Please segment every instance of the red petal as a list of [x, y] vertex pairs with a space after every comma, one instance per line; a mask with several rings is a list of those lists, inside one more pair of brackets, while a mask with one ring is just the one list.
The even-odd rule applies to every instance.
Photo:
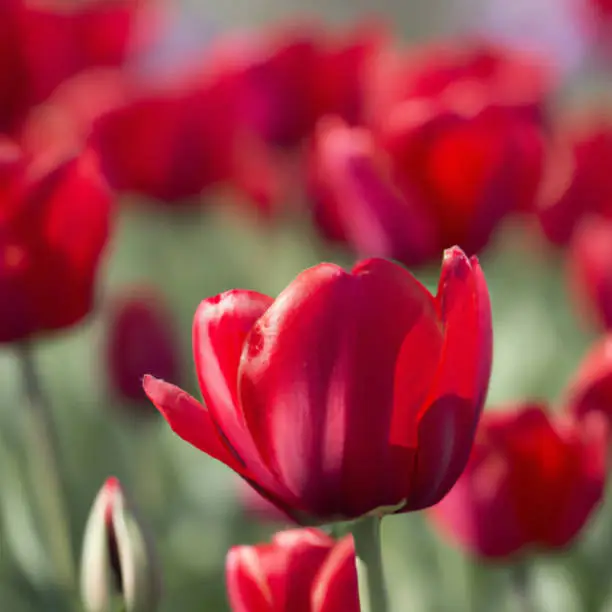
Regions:
[[276, 608], [272, 593], [267, 582], [267, 577], [264, 573], [255, 547], [247, 546], [239, 546], [230, 549], [226, 562], [226, 578], [229, 601], [233, 612], [270, 612]]
[[417, 461], [418, 469], [413, 484], [411, 509], [423, 508], [440, 500], [452, 486], [463, 470], [468, 459], [475, 431], [485, 399], [491, 372], [492, 354], [492, 328], [490, 300], [485, 280], [477, 260], [473, 258], [469, 261], [460, 249], [454, 248], [445, 252], [437, 299], [438, 306], [444, 329], [444, 345], [436, 384], [419, 423], [419, 448]]
[[179, 388], [162, 380], [146, 375], [143, 381], [144, 390], [148, 397], [162, 414], [175, 433], [183, 439], [212, 457], [224, 463], [241, 474], [245, 473], [244, 467], [238, 459], [227, 446], [219, 435], [218, 430], [207, 409], [190, 395]]
[[[432, 297], [404, 268], [387, 261], [370, 259], [356, 267], [351, 275], [333, 264], [321, 264], [302, 273], [255, 324], [244, 348], [239, 383], [245, 417], [255, 440], [266, 460], [281, 476], [282, 481], [319, 516], [337, 513], [355, 517], [378, 506], [397, 503], [397, 475], [404, 475], [412, 462], [412, 454], [398, 453], [389, 443], [393, 403], [395, 363], [407, 334], [430, 339], [435, 348], [439, 334]], [[415, 360], [414, 367], [421, 367], [420, 360]], [[423, 366], [423, 379], [429, 376]]]
[[254, 324], [266, 311], [273, 300], [267, 296], [251, 291], [233, 290], [202, 301], [195, 315], [193, 325], [193, 347], [197, 373], [203, 398], [213, 420], [241, 459], [245, 463], [256, 482], [268, 492], [277, 493], [286, 499], [291, 497], [282, 485], [275, 480], [262, 460], [244, 420], [237, 396], [237, 376], [240, 357], [246, 338]]
[[359, 612], [360, 608], [354, 546], [353, 537], [349, 535], [338, 541], [320, 569], [314, 581], [314, 586], [311, 596], [311, 612]]

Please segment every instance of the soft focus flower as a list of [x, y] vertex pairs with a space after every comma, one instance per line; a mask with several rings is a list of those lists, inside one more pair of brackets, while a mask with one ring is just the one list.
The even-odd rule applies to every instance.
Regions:
[[429, 99], [445, 103], [463, 100], [467, 102], [474, 98], [482, 99], [485, 104], [511, 109], [524, 114], [526, 118], [540, 122], [543, 117], [543, 107], [556, 78], [548, 66], [532, 55], [482, 41], [466, 40], [420, 47], [407, 53], [389, 52], [389, 57], [377, 63], [373, 81], [369, 90], [371, 119], [376, 123], [386, 117], [397, 105], [407, 101]]
[[538, 199], [538, 217], [545, 235], [553, 243], [559, 245], [568, 245], [578, 223], [587, 214], [597, 214], [612, 219], [612, 176], [610, 169], [612, 162], [612, 125], [609, 120], [590, 114], [579, 119], [566, 119], [567, 125], [558, 131], [555, 147], [551, 154], [541, 194]]
[[90, 66], [119, 65], [124, 61], [133, 41], [137, 20], [142, 14], [142, 3], [137, 0], [97, 0], [83, 4], [71, 6], [64, 2], [34, 2], [23, 0], [5, 0], [0, 8], [0, 132], [13, 132], [18, 129], [30, 108], [46, 99], [61, 81]]
[[234, 470], [299, 523], [314, 523], [355, 518], [370, 513], [404, 512], [424, 508], [439, 501], [451, 487], [466, 463], [490, 377], [492, 338], [490, 303], [484, 277], [476, 258], [469, 260], [459, 248], [446, 251], [437, 296], [433, 296], [402, 266], [383, 259], [364, 260], [349, 273], [336, 265], [324, 263], [304, 271], [275, 299], [252, 291], [235, 290], [204, 300], [195, 314], [192, 347], [205, 406], [172, 384], [145, 376], [144, 389], [178, 435]]
[[117, 607], [128, 612], [153, 612], [157, 607], [159, 601], [160, 579], [152, 545], [145, 535], [132, 507], [117, 478], [108, 478], [94, 501], [85, 530], [81, 563], [81, 594], [86, 612], [109, 612]]
[[242, 115], [244, 90], [241, 81], [232, 75], [213, 72], [206, 68], [202, 73], [189, 75], [178, 82], [154, 87], [132, 87], [123, 102], [94, 118], [88, 143], [100, 154], [102, 167], [112, 186], [118, 190], [140, 194], [164, 203], [188, 202], [206, 189], [223, 184], [234, 185], [265, 211], [276, 201], [279, 186], [277, 173], [264, 143], [253, 134]]
[[111, 211], [111, 195], [99, 171], [95, 157], [89, 150], [56, 163], [44, 157], [34, 161], [24, 156], [17, 146], [7, 140], [0, 142], [0, 292], [3, 296], [0, 305], [0, 342], [10, 342], [24, 339], [32, 334], [65, 328], [77, 323], [90, 312], [93, 306], [96, 273], [108, 235]]
[[612, 329], [612, 219], [591, 216], [584, 219], [578, 226], [574, 232], [568, 255], [568, 268], [571, 293], [585, 313], [587, 317], [606, 329]]
[[581, 423], [574, 421], [566, 415], [547, 416], [545, 407], [539, 404], [522, 404], [502, 411], [484, 412], [469, 462], [465, 470], [448, 495], [428, 513], [441, 531], [475, 555], [502, 558], [530, 549], [555, 549], [567, 546], [582, 528], [602, 498], [606, 474], [607, 427], [602, 419], [595, 415]]
[[318, 131], [313, 155], [312, 188], [315, 204], [315, 218], [326, 236], [347, 241], [361, 254], [396, 258], [408, 265], [425, 262], [441, 250], [457, 244], [470, 254], [477, 253], [486, 246], [499, 223], [511, 212], [532, 207], [540, 175], [543, 150], [541, 133], [538, 127], [513, 110], [490, 106], [480, 107], [477, 100], [475, 108], [454, 109], [427, 102], [407, 102], [396, 107], [378, 133], [372, 134], [363, 128], [349, 128], [336, 121], [323, 122]]
[[239, 76], [246, 88], [245, 112], [253, 128], [269, 142], [283, 146], [294, 146], [310, 136], [318, 120], [327, 115], [338, 115], [351, 125], [363, 121], [364, 100], [371, 63], [377, 58], [385, 37], [384, 30], [378, 23], [364, 22], [347, 32], [332, 37], [323, 24], [300, 22], [259, 36], [246, 36], [223, 39], [216, 44], [211, 52], [215, 62]]
[[161, 294], [150, 289], [140, 289], [129, 292], [116, 298], [110, 307], [106, 344], [106, 359], [110, 386], [118, 398], [140, 407], [144, 399], [146, 403], [142, 412], [149, 412], [150, 404], [146, 399], [142, 386], [143, 375], [150, 374], [165, 379], [176, 380], [180, 379], [180, 370], [177, 341], [171, 314]]
[[227, 589], [231, 608], [235, 612], [360, 612], [353, 540], [349, 535], [336, 542], [321, 531], [314, 529], [301, 529], [279, 532], [273, 537], [272, 543], [253, 546], [236, 546], [229, 551], [226, 564]]
[[612, 424], [612, 335], [606, 335], [592, 346], [584, 357], [574, 376], [568, 385], [565, 394], [565, 402], [573, 414], [581, 418], [593, 412], [598, 412], [606, 416]]

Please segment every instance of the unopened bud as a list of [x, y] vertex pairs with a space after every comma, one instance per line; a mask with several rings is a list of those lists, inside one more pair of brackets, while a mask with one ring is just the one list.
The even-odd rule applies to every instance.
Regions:
[[130, 612], [154, 612], [159, 601], [160, 581], [151, 544], [134, 514], [134, 509], [127, 500], [119, 482], [116, 478], [109, 478], [96, 497], [85, 530], [81, 563], [81, 590], [85, 612], [115, 612], [118, 608]]
[[151, 374], [158, 378], [176, 381], [180, 378], [179, 357], [175, 330], [170, 311], [166, 305], [162, 295], [149, 288], [139, 288], [117, 298], [111, 303], [108, 332], [106, 343], [106, 357], [110, 387], [118, 400], [122, 401], [124, 406], [140, 414], [156, 414], [144, 393], [141, 382], [145, 374]]

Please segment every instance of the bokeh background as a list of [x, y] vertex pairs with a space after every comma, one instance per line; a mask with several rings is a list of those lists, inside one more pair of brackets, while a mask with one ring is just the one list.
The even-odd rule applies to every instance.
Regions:
[[[261, 521], [245, 510], [239, 480], [226, 468], [179, 440], [150, 405], [135, 406], [113, 394], [108, 378], [107, 349], [110, 307], [115, 297], [142, 286], [154, 288], [164, 297], [172, 315], [184, 389], [199, 396], [191, 354], [191, 321], [197, 305], [204, 298], [237, 286], [276, 295], [299, 271], [324, 259], [350, 266], [355, 257], [347, 250], [326, 244], [304, 217], [285, 215], [264, 224], [244, 212], [227, 196], [206, 196], [206, 205], [177, 209], [135, 204], [120, 206], [99, 277], [97, 309], [82, 325], [35, 342], [35, 359], [57, 423], [68, 490], [76, 555], [93, 499], [107, 476], [116, 475], [132, 496], [154, 538], [161, 562], [164, 587], [162, 611], [228, 610], [224, 581], [224, 558], [231, 545], [264, 541], [283, 525]], [[402, 2], [395, 0], [314, 0], [307, 4], [275, 0], [235, 0], [213, 3], [177, 0], [163, 7], [164, 34], [152, 49], [136, 60], [152, 75], [168, 74], [205, 53], [210, 42], [237, 29], [281, 25], [284, 20], [315, 16], [339, 30], [367, 15], [388, 23], [399, 44], [408, 45], [475, 33], [540, 53], [564, 75], [554, 103], [582, 104], [603, 99], [612, 69], [579, 25], [568, 0], [437, 0]], [[597, 333], [578, 319], [566, 287], [562, 256], [532, 232], [512, 222], [504, 224], [481, 259], [492, 295], [495, 337], [493, 374], [488, 403], [493, 406], [528, 397], [555, 400]], [[23, 444], [23, 395], [13, 347], [5, 346], [0, 353], [0, 610], [11, 612], [66, 609], [53, 584], [53, 569], [30, 500], [39, 483], [30, 476], [28, 450]], [[439, 538], [419, 513], [387, 518], [383, 525], [384, 552], [395, 612], [513, 610], [509, 569], [501, 563], [483, 565]], [[612, 507], [606, 502], [570, 551], [531, 558], [537, 611], [612, 610]], [[438, 264], [414, 271], [429, 288], [436, 288]]]

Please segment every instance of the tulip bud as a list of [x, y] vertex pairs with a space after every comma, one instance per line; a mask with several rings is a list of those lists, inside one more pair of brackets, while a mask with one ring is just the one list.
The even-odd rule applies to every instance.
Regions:
[[114, 612], [119, 604], [127, 612], [151, 612], [156, 609], [159, 599], [159, 577], [151, 545], [144, 533], [117, 479], [109, 477], [96, 497], [85, 530], [81, 563], [81, 593], [86, 612]]
[[142, 386], [142, 379], [145, 374], [153, 374], [159, 378], [174, 380], [179, 377], [178, 352], [170, 313], [159, 295], [147, 290], [132, 293], [121, 297], [112, 305], [106, 343], [106, 355], [109, 384], [117, 397], [137, 409], [145, 404], [145, 408], [138, 412], [150, 412]]

